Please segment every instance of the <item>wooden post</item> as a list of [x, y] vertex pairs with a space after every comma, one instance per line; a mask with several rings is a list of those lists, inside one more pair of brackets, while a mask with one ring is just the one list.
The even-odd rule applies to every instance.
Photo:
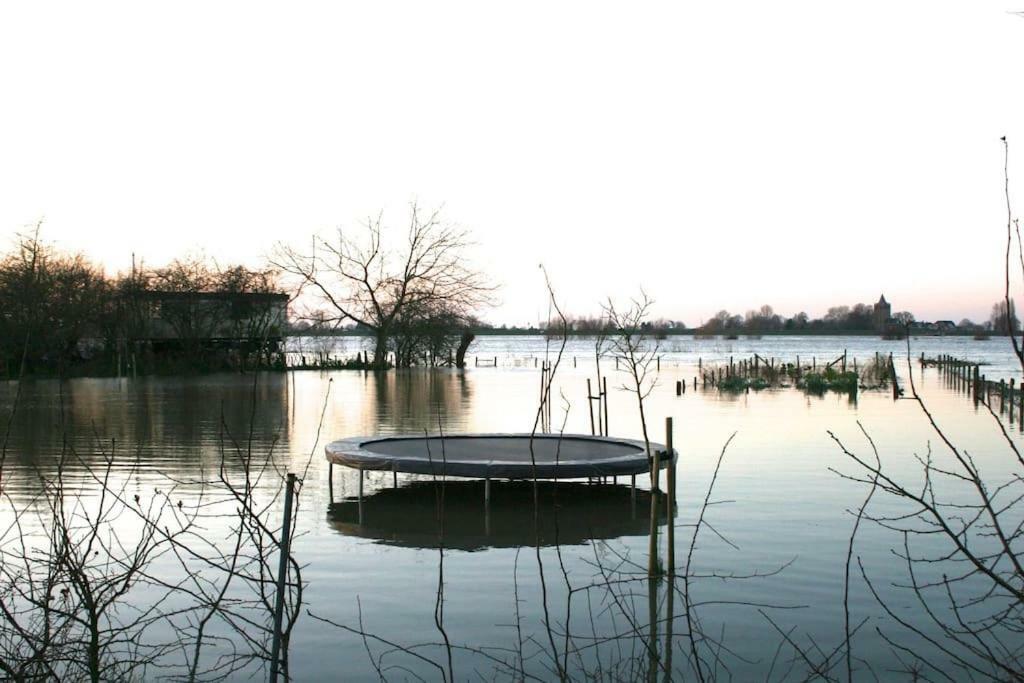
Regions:
[[286, 481], [284, 508], [284, 517], [279, 545], [279, 567], [275, 600], [274, 625], [272, 639], [271, 666], [270, 680], [274, 683], [278, 680], [280, 661], [280, 650], [284, 609], [284, 595], [290, 547], [290, 535], [292, 502], [295, 480], [295, 473], [288, 473]]
[[1019, 416], [1020, 428], [1024, 432], [1024, 380], [1023, 378], [1020, 387], [1020, 401], [1018, 413]]
[[650, 514], [649, 545], [649, 557], [648, 572], [649, 576], [655, 576], [657, 572], [657, 527], [658, 505], [658, 490], [655, 484], [657, 480], [658, 458], [658, 452], [654, 451], [652, 455], [652, 480]]
[[[668, 566], [673, 570], [675, 565], [674, 548], [674, 513], [676, 500], [675, 493], [675, 465], [673, 455], [673, 417], [666, 417], [666, 446], [668, 462], [667, 467], [667, 488], [668, 492], [667, 513], [667, 558]], [[669, 591], [674, 590], [670, 584]]]
[[[673, 417], [666, 417], [666, 446], [667, 454], [666, 475], [667, 479], [666, 484], [670, 506], [675, 504], [675, 464], [673, 456]], [[671, 520], [669, 525], [671, 528]]]
[[1009, 395], [1008, 418], [1010, 423], [1012, 424], [1014, 417], [1014, 387], [1015, 381], [1013, 377], [1009, 381], [1009, 390], [1008, 397]]
[[650, 472], [652, 498], [654, 493], [660, 490], [660, 458], [658, 450], [654, 450], [651, 455]]
[[889, 363], [893, 393], [893, 399], [898, 401], [899, 395], [899, 391], [897, 375], [895, 369], [893, 358], [891, 352], [889, 358]]
[[676, 396], [680, 396], [682, 393], [682, 382], [677, 380], [676, 385]]
[[[590, 378], [587, 378], [587, 389], [588, 409], [590, 420], [591, 431], [592, 435], [596, 435], [593, 408], [593, 398]], [[599, 412], [600, 410], [600, 403], [599, 405]]]
[[[608, 417], [608, 408], [607, 385], [607, 379], [605, 376], [602, 380], [603, 389], [602, 390], [604, 406], [604, 436], [610, 436]], [[599, 407], [600, 409], [600, 402]]]

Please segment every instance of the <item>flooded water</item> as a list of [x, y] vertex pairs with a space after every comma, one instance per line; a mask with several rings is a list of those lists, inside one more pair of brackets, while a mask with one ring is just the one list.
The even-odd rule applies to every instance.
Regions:
[[[734, 395], [692, 385], [698, 367], [757, 354], [778, 359], [829, 361], [845, 351], [863, 363], [878, 352], [895, 354], [904, 386], [909, 378], [906, 343], [858, 337], [805, 337], [723, 340], [668, 339], [645, 410], [651, 440], [664, 441], [666, 416], [675, 419], [674, 443], [680, 453], [675, 511], [658, 510], [658, 553], [665, 563], [667, 524], [674, 525], [676, 567], [689, 563], [688, 613], [680, 589], [647, 580], [651, 495], [644, 475], [634, 499], [627, 482], [542, 484], [535, 513], [532, 484], [496, 482], [486, 515], [481, 482], [453, 481], [443, 485], [443, 535], [438, 484], [424, 477], [379, 472], [367, 473], [362, 522], [355, 501], [359, 476], [336, 467], [331, 488], [322, 448], [328, 440], [353, 435], [531, 431], [541, 382], [533, 360], [556, 350], [541, 338], [481, 337], [471, 350], [482, 362], [497, 357], [497, 367], [386, 372], [307, 371], [259, 376], [222, 375], [191, 378], [90, 379], [25, 382], [11, 427], [4, 480], [10, 506], [28, 503], [39, 490], [39, 474], [53, 474], [67, 434], [83, 462], [64, 464], [72, 474], [82, 463], [101, 466], [104, 452], [132, 467], [130, 490], [144, 496], [170, 478], [193, 481], [218, 467], [225, 430], [280, 466], [304, 476], [294, 552], [304, 567], [305, 607], [291, 644], [291, 674], [298, 680], [440, 679], [449, 668], [447, 640], [455, 679], [552, 679], [564, 667], [568, 678], [636, 678], [652, 654], [647, 633], [657, 632], [659, 667], [677, 680], [696, 677], [687, 629], [699, 630], [700, 675], [707, 678], [804, 680], [809, 666], [787, 641], [822, 657], [842, 648], [844, 579], [850, 531], [869, 487], [841, 476], [865, 473], [836, 443], [873, 462], [869, 434], [889, 475], [914, 487], [922, 484], [920, 455], [949, 467], [950, 456], [918, 404], [881, 391], [811, 396], [791, 387]], [[889, 679], [905, 669], [904, 656], [885, 639], [919, 645], [886, 615], [856, 567], [858, 557], [872, 586], [928, 634], [928, 619], [898, 587], [906, 578], [901, 535], [865, 520], [856, 537], [850, 599], [855, 670]], [[936, 421], [954, 443], [963, 445], [989, 481], [1002, 482], [1020, 469], [991, 414], [955, 389], [934, 369], [912, 363], [914, 379]], [[591, 433], [585, 382], [594, 378], [593, 341], [572, 340], [556, 374], [552, 420], [556, 432]], [[924, 338], [911, 341], [911, 355], [944, 353], [982, 362], [988, 378], [1021, 378], [1005, 339]], [[644, 438], [634, 395], [620, 388], [626, 377], [604, 360], [609, 389], [608, 420], [613, 437]], [[878, 493], [868, 509], [872, 515], [899, 514], [904, 508]], [[358, 340], [317, 341], [337, 353], [353, 352]], [[0, 406], [9, 413], [17, 386], [0, 384]], [[436, 620], [438, 585], [443, 585], [443, 632]], [[728, 441], [707, 508], [704, 503], [721, 454]], [[689, 545], [703, 508], [704, 523], [693, 549]], [[670, 660], [664, 646], [667, 628], [674, 629]], [[1004, 420], [1012, 440], [1020, 443], [1020, 432]], [[674, 392], [677, 379], [688, 384], [682, 397]], [[178, 496], [199, 495], [183, 484]], [[845, 664], [831, 673], [845, 679]], [[262, 494], [277, 493], [268, 481]]]

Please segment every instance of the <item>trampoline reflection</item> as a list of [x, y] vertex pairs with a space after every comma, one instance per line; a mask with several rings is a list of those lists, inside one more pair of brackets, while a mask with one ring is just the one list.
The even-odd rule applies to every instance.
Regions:
[[[538, 482], [537, 513], [535, 517], [533, 483], [524, 481], [493, 483], [489, 507], [483, 503], [485, 481], [448, 481], [443, 483], [444, 543], [445, 548], [469, 551], [497, 548], [584, 544], [592, 540], [605, 540], [628, 536], [646, 536], [650, 531], [650, 495], [659, 495], [659, 526], [666, 525], [667, 515], [664, 494], [638, 490], [634, 494], [628, 486], [566, 482]], [[438, 506], [442, 482], [415, 481], [393, 489], [383, 489], [362, 499], [331, 502], [327, 516], [330, 526], [343, 535], [377, 540], [381, 544], [415, 548], [438, 547], [441, 529]]]

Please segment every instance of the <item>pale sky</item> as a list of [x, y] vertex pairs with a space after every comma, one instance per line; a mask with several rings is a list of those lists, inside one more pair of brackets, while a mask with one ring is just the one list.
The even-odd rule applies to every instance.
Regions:
[[45, 218], [44, 237], [67, 249], [82, 250], [113, 272], [130, 266], [132, 252], [152, 266], [198, 248], [222, 261], [260, 265], [277, 240], [308, 242], [309, 236], [381, 211], [400, 238], [409, 200], [444, 205], [447, 219], [471, 229], [478, 244], [473, 261], [502, 285], [500, 306], [484, 315], [496, 323], [533, 323], [547, 312], [539, 263], [544, 262], [568, 311], [594, 314], [605, 296], [626, 297], [642, 285], [657, 302], [656, 313], [694, 325], [724, 307], [737, 314], [770, 303], [779, 313], [822, 315], [828, 306], [886, 299], [921, 318], [984, 319], [1001, 292], [1005, 223], [1002, 134], [1011, 140], [1011, 188], [1024, 198], [1024, 20], [1024, 1], [760, 2], [505, 3], [10, 2], [0, 5], [0, 235], [4, 248], [23, 226]]

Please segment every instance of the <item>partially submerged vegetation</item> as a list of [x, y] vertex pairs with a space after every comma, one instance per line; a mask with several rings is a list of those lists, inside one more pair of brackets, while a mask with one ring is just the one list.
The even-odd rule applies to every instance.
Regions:
[[797, 386], [808, 393], [823, 394], [830, 391], [840, 393], [856, 394], [859, 387], [858, 373], [851, 371], [838, 371], [833, 368], [829, 368], [822, 372], [810, 372], [801, 376], [797, 382]]
[[777, 362], [774, 358], [766, 359], [757, 354], [748, 359], [742, 359], [737, 362], [731, 359], [729, 363], [715, 368], [701, 369], [704, 386], [711, 386], [728, 393], [741, 393], [751, 390], [758, 391], [771, 388], [796, 387], [808, 393], [819, 394], [834, 392], [855, 395], [860, 389], [879, 389], [888, 387], [892, 380], [891, 357], [877, 354], [874, 358], [861, 365], [845, 353], [831, 362], [820, 365], [813, 358], [810, 364], [802, 363], [798, 357], [794, 363]]

